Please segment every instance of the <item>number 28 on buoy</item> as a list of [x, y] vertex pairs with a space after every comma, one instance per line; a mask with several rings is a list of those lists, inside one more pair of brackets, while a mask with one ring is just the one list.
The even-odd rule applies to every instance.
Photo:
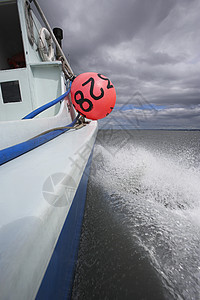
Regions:
[[92, 72], [86, 72], [88, 73], [83, 73], [77, 76], [74, 80], [71, 87], [71, 97], [72, 103], [77, 111], [82, 115], [89, 119], [96, 120], [101, 119], [107, 116], [113, 109], [115, 105], [116, 99], [116, 94], [115, 89], [112, 83], [108, 78], [101, 74]]

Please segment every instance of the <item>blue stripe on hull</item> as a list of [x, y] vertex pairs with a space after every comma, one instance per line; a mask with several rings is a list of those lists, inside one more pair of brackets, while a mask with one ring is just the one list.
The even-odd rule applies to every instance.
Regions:
[[63, 227], [56, 246], [45, 274], [37, 295], [36, 300], [42, 300], [46, 299], [50, 300], [61, 299], [70, 299], [71, 295], [74, 276], [75, 269], [78, 253], [79, 244], [82, 224], [83, 217], [86, 197], [87, 185], [89, 172], [92, 159], [92, 154], [91, 154], [88, 161], [86, 168], [82, 177], [77, 191], [71, 207]]

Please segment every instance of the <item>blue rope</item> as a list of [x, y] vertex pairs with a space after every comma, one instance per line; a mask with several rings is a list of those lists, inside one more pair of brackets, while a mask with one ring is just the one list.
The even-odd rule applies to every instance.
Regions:
[[77, 116], [72, 123], [64, 127], [72, 127], [70, 128], [58, 128], [47, 133], [42, 134], [36, 137], [26, 141], [10, 147], [0, 150], [0, 165], [1, 165], [25, 153], [36, 148], [41, 145], [53, 139], [72, 128], [73, 128], [79, 117], [79, 115], [77, 115]]
[[72, 82], [70, 82], [70, 84], [69, 88], [64, 94], [60, 96], [56, 99], [38, 108], [30, 113], [21, 119], [31, 119], [33, 118], [40, 113], [51, 107], [56, 104], [62, 100], [69, 94], [71, 87]]

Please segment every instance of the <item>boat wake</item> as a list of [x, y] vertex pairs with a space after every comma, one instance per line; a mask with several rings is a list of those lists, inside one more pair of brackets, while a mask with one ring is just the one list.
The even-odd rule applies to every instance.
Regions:
[[90, 185], [93, 189], [101, 187], [103, 193], [107, 195], [106, 205], [108, 210], [112, 211], [112, 215], [133, 241], [143, 248], [152, 266], [156, 271], [164, 287], [174, 299], [200, 299], [200, 294], [199, 288], [200, 284], [200, 220], [200, 169], [198, 165], [193, 164], [193, 153], [188, 150], [180, 156], [166, 151], [164, 152], [146, 148], [140, 145], [128, 144], [119, 151], [115, 146], [106, 148], [98, 143], [95, 148], [92, 170], [90, 180]]

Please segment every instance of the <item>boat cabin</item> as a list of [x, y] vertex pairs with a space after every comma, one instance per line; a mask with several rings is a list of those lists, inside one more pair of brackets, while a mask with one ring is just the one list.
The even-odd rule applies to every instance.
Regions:
[[[64, 84], [65, 80], [62, 71], [62, 63], [56, 59], [54, 52], [55, 47], [50, 37], [48, 37], [48, 31], [42, 23], [42, 21], [37, 19], [32, 9], [33, 4], [26, 0], [0, 0], [0, 121], [20, 120], [27, 114], [38, 107], [60, 96], [64, 91]], [[37, 117], [41, 118], [55, 115], [59, 111], [60, 103]]]

